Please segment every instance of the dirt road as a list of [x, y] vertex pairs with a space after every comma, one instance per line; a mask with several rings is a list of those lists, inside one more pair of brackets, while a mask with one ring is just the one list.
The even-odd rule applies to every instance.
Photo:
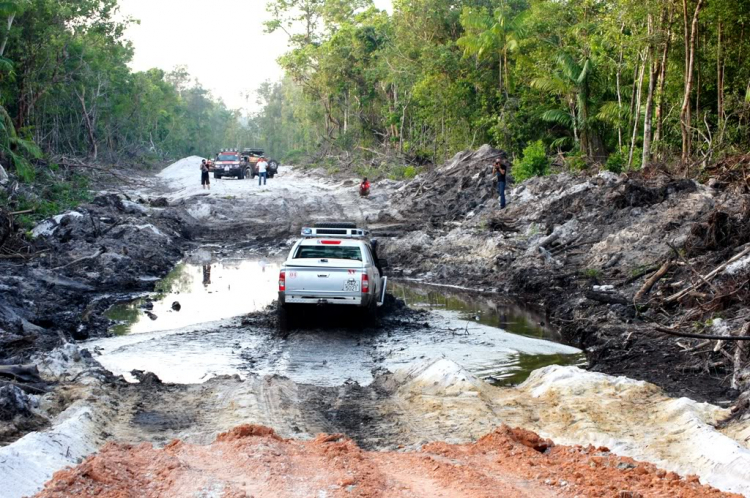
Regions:
[[[37, 227], [38, 243], [52, 249], [48, 258], [25, 267], [5, 265], [4, 281], [26, 282], [13, 297], [0, 299], [0, 310], [21, 324], [11, 335], [0, 334], [5, 362], [36, 363], [49, 394], [12, 390], [14, 405], [0, 425], [9, 444], [0, 449], [0, 473], [9, 497], [35, 494], [56, 471], [102, 452], [76, 469], [60, 475], [44, 492], [53, 497], [92, 491], [116, 494], [128, 488], [148, 489], [149, 497], [197, 493], [202, 496], [287, 496], [286, 482], [309, 482], [311, 496], [414, 496], [478, 496], [495, 485], [509, 496], [606, 496], [622, 491], [634, 496], [711, 496], [695, 479], [723, 490], [750, 494], [750, 422], [739, 420], [718, 431], [715, 425], [730, 414], [726, 408], [667, 396], [653, 384], [581, 370], [578, 349], [557, 342], [543, 310], [508, 302], [500, 293], [486, 295], [416, 285], [405, 277], [486, 288], [498, 283], [497, 248], [533, 244], [539, 237], [482, 232], [472, 210], [492, 214], [476, 202], [462, 211], [468, 221], [440, 225], [409, 204], [413, 183], [377, 182], [369, 199], [358, 198], [355, 180], [328, 179], [318, 173], [285, 169], [264, 188], [249, 180], [215, 180], [209, 194], [196, 182], [199, 158], [186, 158], [136, 190], [99, 196], [96, 202]], [[277, 265], [303, 224], [331, 218], [354, 219], [386, 237], [398, 292], [412, 309], [392, 299], [378, 326], [365, 328], [322, 315], [303, 328], [281, 330], [267, 305], [273, 300]], [[496, 428], [504, 424], [531, 430], [558, 443], [610, 448], [612, 454], [652, 463], [662, 470], [613, 457], [607, 450], [557, 447], [543, 454], [524, 445], [527, 437]], [[241, 461], [259, 466], [252, 483], [232, 469]], [[80, 341], [44, 353], [62, 338]], [[244, 424], [269, 427], [278, 437], [263, 429], [233, 429]], [[132, 474], [160, 476], [142, 481], [122, 478]], [[121, 335], [106, 338], [113, 319]], [[233, 455], [218, 468], [216, 454]], [[538, 256], [516, 259], [530, 265]]]

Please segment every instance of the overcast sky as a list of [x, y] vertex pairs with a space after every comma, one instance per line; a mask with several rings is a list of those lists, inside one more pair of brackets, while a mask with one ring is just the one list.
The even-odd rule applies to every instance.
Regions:
[[[126, 34], [134, 44], [135, 52], [132, 68], [137, 71], [158, 67], [168, 71], [179, 65], [186, 65], [192, 75], [216, 96], [222, 98], [229, 107], [258, 111], [254, 94], [248, 101], [242, 96], [256, 89], [264, 80], [279, 80], [283, 73], [275, 60], [286, 51], [286, 37], [281, 31], [271, 35], [264, 33], [263, 23], [269, 16], [265, 9], [266, 0], [120, 0], [121, 13], [140, 20], [140, 25], [133, 25]], [[377, 7], [390, 9], [391, 0], [374, 0]]]

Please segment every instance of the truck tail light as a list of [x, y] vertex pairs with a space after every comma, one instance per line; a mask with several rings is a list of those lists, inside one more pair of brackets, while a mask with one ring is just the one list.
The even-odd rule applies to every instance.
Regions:
[[362, 293], [368, 293], [369, 291], [369, 278], [367, 274], [363, 272], [362, 276], [361, 285], [361, 289]]
[[279, 274], [279, 279], [278, 286], [279, 284], [278, 290], [281, 291], [285, 291], [285, 286], [286, 288], [285, 281], [285, 271], [281, 270]]

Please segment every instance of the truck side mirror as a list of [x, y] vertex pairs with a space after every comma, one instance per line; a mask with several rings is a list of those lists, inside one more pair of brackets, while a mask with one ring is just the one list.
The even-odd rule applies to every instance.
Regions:
[[382, 268], [386, 268], [389, 266], [388, 261], [387, 259], [379, 259], [379, 264]]

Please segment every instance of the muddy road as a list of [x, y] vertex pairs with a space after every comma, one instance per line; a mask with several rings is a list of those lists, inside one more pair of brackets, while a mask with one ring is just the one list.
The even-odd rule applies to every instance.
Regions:
[[[309, 473], [336, 476], [310, 487], [310, 496], [337, 496], [344, 492], [362, 496], [453, 496], [475, 479], [491, 481], [501, 470], [516, 477], [498, 482], [512, 496], [587, 496], [620, 491], [667, 497], [671, 486], [682, 486], [683, 496], [709, 496], [699, 482], [730, 492], [750, 493], [750, 422], [740, 419], [717, 428], [729, 415], [730, 391], [712, 376], [702, 386], [674, 377], [647, 348], [640, 374], [634, 366], [623, 369], [632, 379], [581, 370], [588, 365], [609, 372], [635, 361], [605, 362], [600, 341], [579, 336], [597, 320], [608, 335], [634, 318], [594, 275], [580, 281], [591, 291], [614, 299], [602, 309], [586, 303], [579, 288], [563, 288], [560, 250], [552, 248], [537, 220], [525, 228], [519, 222], [539, 215], [535, 186], [527, 186], [528, 206], [513, 198], [516, 219], [498, 216], [489, 199], [465, 197], [461, 180], [446, 192], [448, 212], [428, 201], [422, 208], [411, 203], [423, 183], [377, 182], [369, 198], [358, 197], [355, 180], [328, 178], [318, 172], [285, 168], [263, 188], [250, 180], [214, 180], [209, 193], [196, 182], [200, 158], [185, 158], [137, 186], [99, 194], [93, 204], [47, 221], [33, 231], [42, 256], [23, 265], [4, 262], [1, 284], [15, 291], [0, 298], [1, 364], [36, 366], [39, 375], [34, 383], [18, 382], [0, 387], [0, 429], [6, 446], [0, 448], [0, 476], [9, 483], [8, 496], [33, 495], [61, 468], [79, 463], [104, 447], [104, 453], [49, 485], [46, 497], [147, 485], [151, 496], [175, 496], [188, 490], [201, 496], [288, 496], [277, 479], [304, 479]], [[356, 317], [322, 308], [291, 328], [279, 327], [274, 309], [278, 269], [301, 227], [317, 220], [354, 220], [374, 231], [391, 263], [391, 295], [377, 322], [364, 325]], [[260, 458], [273, 475], [262, 485], [248, 485], [209, 464], [200, 480], [193, 474], [165, 476], [176, 468], [201, 468], [214, 457], [201, 451], [239, 452]], [[493, 448], [477, 450], [470, 445], [503, 424], [534, 431], [559, 443], [607, 448], [558, 450], [537, 461], [536, 452], [505, 431]], [[481, 464], [478, 454], [500, 448], [536, 461], [495, 468], [489, 464], [472, 477], [456, 469]], [[298, 474], [289, 470], [289, 462], [339, 450], [363, 464], [342, 469], [325, 459]], [[519, 472], [528, 465], [552, 465], [566, 451], [585, 454], [580, 473]], [[404, 470], [425, 457], [450, 465], [429, 483]], [[162, 479], [139, 483], [122, 478], [164, 458], [164, 467], [150, 469], [178, 487], [161, 487]], [[656, 465], [634, 473], [638, 463], [618, 460], [599, 469], [587, 458], [629, 457]], [[587, 242], [567, 220], [554, 240]], [[214, 439], [243, 424], [253, 424], [262, 433]], [[384, 466], [392, 466], [396, 483], [380, 486]], [[607, 246], [584, 257], [611, 260]], [[694, 387], [693, 399], [668, 397]], [[462, 160], [480, 162], [488, 152], [482, 150]], [[569, 195], [597, 188], [595, 178]], [[601, 185], [618, 188], [615, 179], [603, 179]], [[590, 263], [573, 254], [576, 268]], [[156, 449], [124, 446], [150, 442]]]

